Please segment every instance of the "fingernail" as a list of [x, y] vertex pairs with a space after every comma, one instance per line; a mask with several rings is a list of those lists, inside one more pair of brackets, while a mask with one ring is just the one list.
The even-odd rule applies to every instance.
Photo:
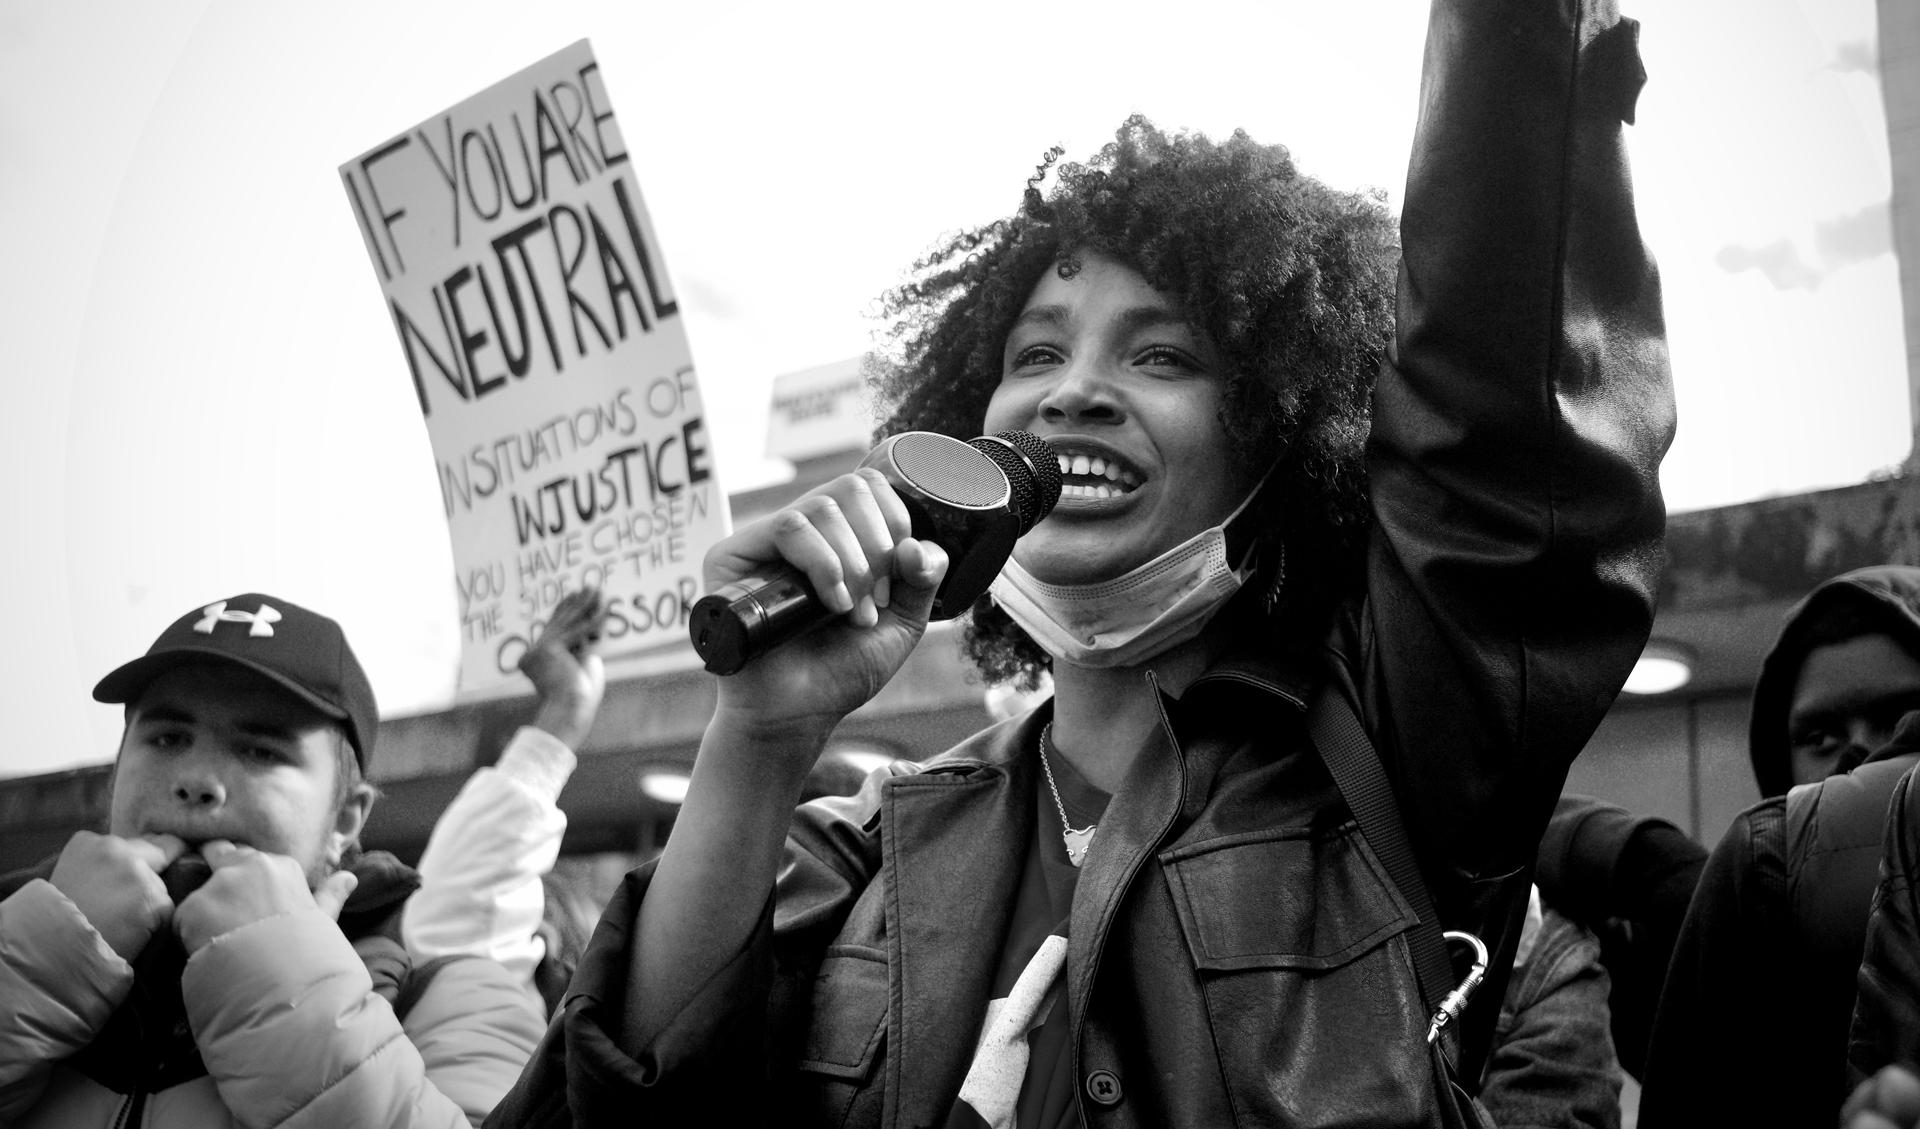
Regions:
[[856, 622], [862, 627], [870, 627], [878, 623], [878, 612], [875, 600], [870, 596], [864, 596], [861, 600], [854, 617]]
[[876, 581], [872, 590], [872, 599], [877, 609], [889, 607], [890, 599], [890, 576], [881, 576]]
[[831, 594], [832, 604], [835, 610], [843, 612], [853, 610], [854, 602], [849, 590], [843, 582], [836, 584]]

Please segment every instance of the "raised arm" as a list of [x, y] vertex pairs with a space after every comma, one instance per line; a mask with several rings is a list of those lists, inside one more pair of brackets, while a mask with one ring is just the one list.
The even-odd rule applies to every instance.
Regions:
[[1637, 230], [1622, 134], [1642, 82], [1635, 23], [1620, 18], [1609, 0], [1439, 2], [1432, 9], [1418, 125], [1405, 195], [1396, 340], [1377, 384], [1369, 461], [1376, 525], [1368, 562], [1369, 612], [1361, 631], [1363, 706], [1444, 909], [1451, 889], [1529, 864], [1569, 764], [1609, 706], [1649, 632], [1664, 520], [1656, 469], [1673, 433], [1673, 413], [1657, 275]]
[[607, 601], [597, 589], [571, 592], [555, 606], [546, 625], [518, 665], [536, 690], [538, 704], [532, 724], [518, 730], [497, 764], [477, 770], [437, 820], [420, 862], [421, 886], [408, 900], [401, 926], [407, 948], [424, 957], [471, 954], [495, 958], [522, 980], [530, 978], [545, 949], [537, 934], [545, 910], [542, 878], [556, 862], [567, 821], [556, 801], [576, 763], [575, 748], [586, 739], [604, 694], [606, 672], [596, 649]]

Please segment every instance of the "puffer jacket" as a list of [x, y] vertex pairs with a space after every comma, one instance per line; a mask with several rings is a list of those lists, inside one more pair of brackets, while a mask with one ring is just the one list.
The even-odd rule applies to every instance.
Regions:
[[1844, 1060], [1855, 1007], [1855, 981], [1864, 951], [1891, 796], [1920, 756], [1920, 711], [1907, 715], [1891, 740], [1852, 771], [1793, 788], [1740, 813], [1710, 857], [1680, 933], [1652, 1032], [1639, 1116], [1646, 1129], [1707, 1124], [1833, 1125], [1848, 1089]]
[[[466, 1126], [479, 1123], [515, 1078], [540, 1036], [539, 1002], [498, 963], [478, 958], [451, 961], [438, 968], [400, 1022], [388, 1003], [402, 987], [408, 959], [396, 940], [375, 928], [412, 886], [381, 881], [404, 869], [388, 856], [369, 856], [355, 872], [366, 874], [338, 925], [316, 908], [266, 919], [222, 934], [179, 965], [157, 991], [109, 947], [74, 905], [43, 877], [28, 878], [0, 906], [0, 1126], [18, 1129], [289, 1127]], [[165, 949], [166, 937], [140, 955], [143, 973]]]
[[[1447, 1125], [1455, 1112], [1429, 1047], [1406, 936], [1413, 918], [1307, 740], [1303, 714], [1317, 692], [1344, 694], [1377, 744], [1445, 927], [1475, 930], [1495, 949], [1496, 973], [1465, 1021], [1458, 1076], [1478, 1078], [1527, 900], [1533, 854], [1570, 762], [1610, 704], [1648, 632], [1664, 520], [1656, 473], [1673, 425], [1657, 280], [1635, 225], [1621, 136], [1642, 79], [1633, 26], [1606, 3], [1440, 0], [1433, 7], [1417, 134], [1402, 220], [1403, 261], [1395, 348], [1378, 381], [1369, 458], [1374, 516], [1363, 599], [1344, 606], [1325, 647], [1286, 655], [1261, 642], [1219, 661], [1173, 701], [1143, 681], [1165, 715], [1100, 820], [1099, 844], [1077, 876], [1064, 985], [1078, 1113], [1087, 1126]], [[878, 773], [858, 796], [803, 806], [758, 931], [664, 1028], [622, 1045], [633, 919], [652, 871], [632, 873], [609, 907], [536, 1059], [489, 1126], [612, 1123], [938, 1126], [967, 1072], [1023, 857], [1035, 833], [1043, 704], [913, 771]]]

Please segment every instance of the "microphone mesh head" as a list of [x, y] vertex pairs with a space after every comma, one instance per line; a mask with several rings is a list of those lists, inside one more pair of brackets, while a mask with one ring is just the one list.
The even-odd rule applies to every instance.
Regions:
[[982, 452], [959, 440], [938, 433], [911, 431], [896, 435], [885, 449], [893, 466], [909, 484], [944, 503], [967, 508], [995, 507], [1005, 503], [1009, 494], [1003, 474], [991, 460], [982, 458]]
[[1023, 535], [1048, 514], [1058, 501], [1062, 484], [1058, 461], [1051, 448], [1031, 433], [1011, 430], [969, 441], [998, 465], [1008, 480], [1019, 525], [1019, 533]]

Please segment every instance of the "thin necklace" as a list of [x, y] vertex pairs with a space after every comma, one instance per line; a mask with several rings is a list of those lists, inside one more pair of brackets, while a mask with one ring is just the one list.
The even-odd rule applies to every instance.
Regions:
[[1047, 747], [1050, 743], [1051, 721], [1043, 727], [1040, 740], [1040, 750], [1044, 773], [1061, 822], [1063, 843], [1071, 865], [1076, 868], [1080, 866], [1090, 846], [1097, 827], [1097, 821], [1079, 829], [1073, 828], [1070, 823], [1047, 756]]

